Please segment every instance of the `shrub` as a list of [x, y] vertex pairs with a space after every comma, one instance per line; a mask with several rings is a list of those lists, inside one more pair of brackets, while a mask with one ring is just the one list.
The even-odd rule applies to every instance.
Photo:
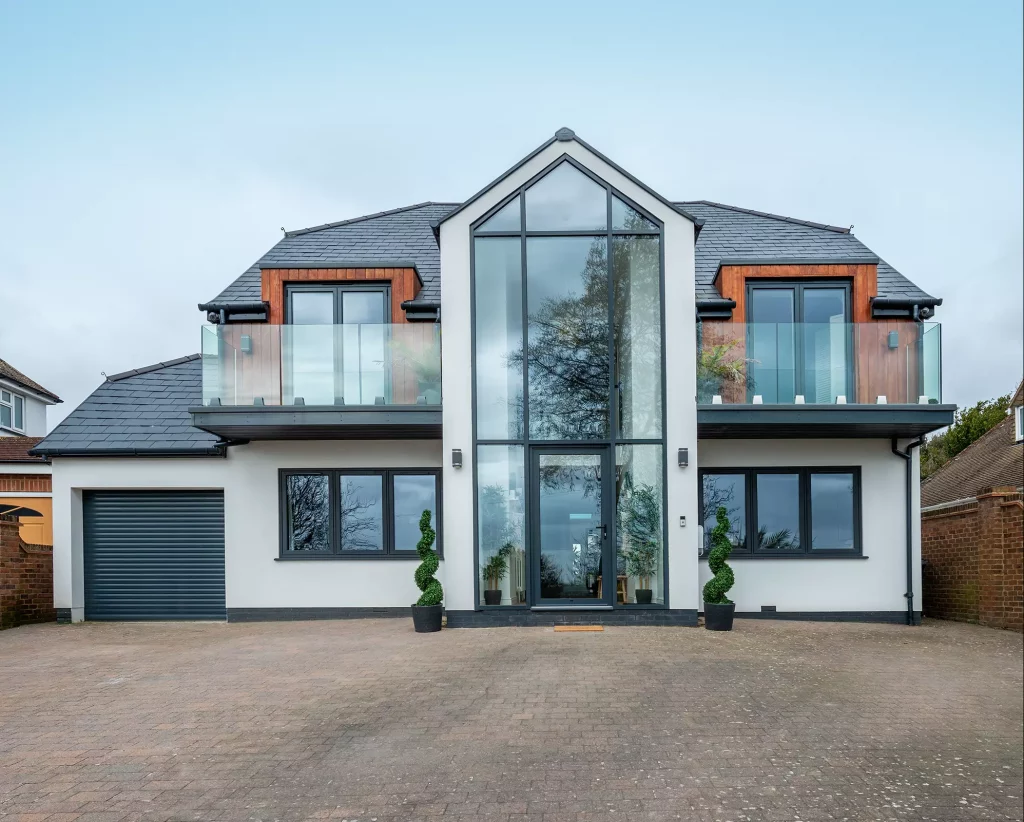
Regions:
[[661, 543], [661, 510], [660, 499], [653, 486], [645, 484], [635, 489], [630, 496], [626, 505], [627, 515], [623, 523], [623, 530], [627, 540], [627, 548], [624, 553], [627, 573], [638, 579], [640, 589], [650, 589], [650, 578], [657, 572]]
[[704, 585], [703, 596], [705, 604], [731, 604], [731, 600], [725, 594], [733, 587], [735, 580], [733, 571], [727, 562], [732, 549], [732, 544], [728, 537], [731, 525], [728, 516], [727, 509], [721, 505], [716, 511], [716, 526], [712, 529], [710, 540], [709, 567], [715, 576]]
[[422, 606], [431, 606], [440, 604], [443, 599], [443, 589], [441, 583], [433, 577], [439, 566], [439, 560], [432, 548], [436, 536], [435, 532], [431, 527], [431, 514], [430, 510], [424, 510], [419, 523], [421, 537], [417, 544], [416, 549], [421, 561], [415, 572], [415, 581], [422, 593], [415, 605]]

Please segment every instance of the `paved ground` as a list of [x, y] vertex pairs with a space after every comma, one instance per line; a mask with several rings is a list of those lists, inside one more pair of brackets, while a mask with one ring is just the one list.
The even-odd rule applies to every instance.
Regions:
[[36, 626], [0, 632], [0, 821], [103, 822], [126, 820], [350, 820], [388, 822], [450, 820], [583, 822], [587, 820], [1021, 820], [1022, 809], [1022, 637], [980, 627], [934, 622], [919, 627], [741, 621], [732, 635], [685, 628], [609, 628], [603, 633], [553, 633], [551, 629], [471, 629], [416, 636], [404, 620], [245, 625], [199, 624]]

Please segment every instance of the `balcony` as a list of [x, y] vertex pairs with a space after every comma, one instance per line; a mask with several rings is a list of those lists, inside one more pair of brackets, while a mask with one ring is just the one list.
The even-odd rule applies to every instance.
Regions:
[[697, 375], [698, 435], [703, 438], [844, 437], [915, 437], [951, 424], [955, 407], [941, 403], [941, 327], [936, 323], [895, 321], [866, 323], [777, 324], [704, 322], [699, 328]]
[[440, 327], [436, 324], [271, 325], [254, 323], [204, 326], [202, 330], [202, 407], [190, 409], [195, 426], [231, 440], [276, 439], [369, 439], [440, 438], [441, 428], [441, 366]]

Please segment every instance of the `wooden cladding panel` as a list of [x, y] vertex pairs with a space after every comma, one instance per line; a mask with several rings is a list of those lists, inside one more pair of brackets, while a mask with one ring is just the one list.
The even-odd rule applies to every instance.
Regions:
[[715, 282], [721, 296], [737, 301], [731, 321], [739, 323], [747, 322], [746, 311], [746, 284], [748, 280], [781, 279], [789, 280], [804, 279], [840, 279], [852, 282], [852, 322], [859, 323], [871, 321], [871, 299], [877, 295], [877, 264], [786, 264], [778, 265], [765, 264], [761, 265], [722, 265]]
[[268, 323], [280, 325], [285, 323], [285, 287], [287, 283], [301, 283], [316, 282], [333, 283], [356, 282], [376, 282], [389, 284], [391, 288], [391, 322], [401, 324], [408, 322], [400, 303], [415, 298], [421, 286], [413, 268], [305, 268], [300, 269], [278, 268], [261, 269], [261, 298], [270, 304]]

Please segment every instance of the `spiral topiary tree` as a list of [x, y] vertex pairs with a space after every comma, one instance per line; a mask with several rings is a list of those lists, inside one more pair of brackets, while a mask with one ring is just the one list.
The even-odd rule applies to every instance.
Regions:
[[417, 552], [422, 561], [415, 571], [415, 581], [422, 593], [415, 605], [420, 606], [432, 606], [440, 604], [443, 599], [443, 589], [441, 584], [434, 576], [439, 566], [439, 561], [436, 553], [432, 548], [436, 535], [434, 530], [431, 526], [431, 513], [428, 509], [423, 511], [419, 523], [421, 537], [416, 546]]
[[735, 580], [734, 574], [727, 562], [732, 550], [732, 544], [727, 536], [731, 526], [725, 506], [720, 506], [716, 513], [716, 525], [712, 530], [710, 537], [709, 567], [715, 576], [706, 583], [703, 589], [703, 597], [705, 604], [719, 604], [726, 605], [732, 602], [725, 594], [733, 587]]

